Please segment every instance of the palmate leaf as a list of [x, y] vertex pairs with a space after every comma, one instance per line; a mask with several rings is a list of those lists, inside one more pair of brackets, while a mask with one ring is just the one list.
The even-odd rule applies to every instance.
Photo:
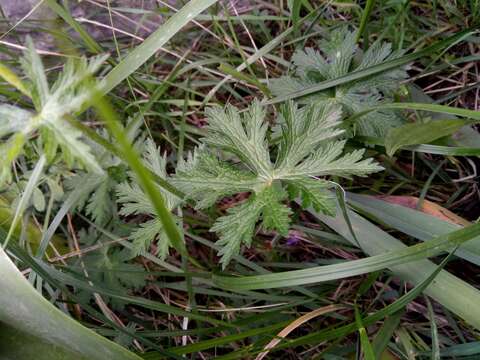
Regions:
[[300, 196], [303, 208], [308, 208], [311, 206], [317, 211], [321, 212], [328, 215], [336, 215], [334, 210], [336, 205], [335, 198], [329, 189], [332, 188], [332, 183], [324, 180], [311, 178], [303, 178], [292, 181], [287, 181], [289, 195], [292, 200]]
[[[171, 244], [163, 229], [161, 222], [156, 217], [156, 212], [149, 198], [140, 187], [134, 175], [130, 173], [129, 180], [119, 184], [116, 188], [118, 202], [122, 205], [118, 214], [125, 216], [142, 215], [149, 217], [150, 219], [138, 225], [137, 229], [131, 232], [129, 238], [133, 244], [133, 255], [139, 255], [145, 253], [155, 240], [157, 244], [157, 255], [163, 259], [168, 255], [168, 251]], [[167, 180], [166, 165], [166, 157], [161, 155], [159, 150], [151, 139], [147, 139], [144, 145], [143, 158], [144, 165], [158, 176]], [[161, 192], [166, 203], [167, 208], [171, 211], [180, 204], [180, 199], [164, 189], [158, 186], [158, 190]]]
[[211, 146], [220, 148], [232, 153], [242, 160], [245, 165], [253, 172], [261, 176], [267, 176], [271, 172], [272, 166], [268, 149], [268, 144], [266, 140], [266, 133], [268, 129], [268, 124], [263, 121], [266, 112], [257, 100], [242, 116], [235, 107], [229, 105], [224, 109], [217, 107], [209, 108], [206, 112], [209, 122], [207, 129], [207, 136], [201, 140]]
[[255, 226], [259, 218], [263, 216], [262, 223], [263, 227], [267, 230], [276, 230], [283, 235], [287, 235], [290, 221], [289, 217], [291, 210], [281, 202], [287, 198], [286, 194], [282, 189], [275, 186], [268, 186], [258, 193], [254, 194], [247, 200], [243, 203], [230, 209], [228, 215], [218, 218], [211, 230], [220, 234], [220, 238], [217, 244], [223, 247], [219, 253], [223, 267], [227, 265], [233, 256], [239, 253], [241, 243], [250, 246], [255, 230]]
[[90, 99], [95, 83], [91, 78], [105, 60], [106, 56], [93, 57], [89, 62], [85, 58], [79, 59], [69, 59], [65, 65], [63, 71], [51, 87], [49, 87], [42, 62], [35, 50], [31, 40], [27, 39], [27, 49], [21, 61], [23, 69], [29, 80], [27, 84], [35, 107], [35, 113], [10, 105], [0, 105], [0, 137], [10, 136], [2, 146], [2, 153], [8, 153], [7, 157], [3, 158], [0, 163], [0, 183], [10, 180], [10, 165], [21, 153], [28, 139], [38, 132], [40, 136], [39, 143], [48, 160], [53, 161], [60, 148], [60, 157], [70, 167], [76, 162], [85, 168], [100, 174], [104, 172], [88, 145], [83, 141], [81, 133], [66, 122], [64, 117], [77, 111]]
[[239, 170], [230, 164], [219, 159], [212, 153], [202, 147], [198, 149], [191, 155], [187, 161], [179, 165], [177, 169], [177, 175], [173, 180], [173, 184], [180, 190], [188, 194], [189, 198], [196, 200], [196, 209], [202, 209], [211, 206], [218, 200], [224, 197], [241, 192], [248, 192], [256, 186], [262, 183], [253, 172], [246, 170]]
[[[321, 41], [318, 46], [321, 52], [310, 48], [296, 51], [292, 57], [292, 61], [295, 71], [293, 76], [284, 76], [270, 81], [270, 89], [274, 95], [279, 96], [302, 90], [322, 81], [334, 79], [352, 72], [376, 65], [395, 58], [402, 54], [398, 51], [392, 51], [390, 44], [378, 42], [373, 44], [367, 51], [361, 53], [356, 44], [356, 34], [345, 27], [332, 32], [330, 39]], [[408, 77], [404, 67], [365, 78], [306, 97], [301, 101], [328, 104], [337, 104], [349, 115], [360, 112], [366, 109], [392, 100], [394, 91], [398, 89], [400, 82]], [[356, 125], [356, 129], [360, 135], [383, 137], [389, 129], [403, 123], [402, 118], [393, 110], [380, 110], [366, 114], [360, 118]]]
[[281, 188], [280, 183], [276, 183], [273, 185], [268, 187], [256, 196], [255, 202], [263, 204], [262, 213], [262, 225], [265, 230], [277, 230], [279, 234], [286, 236], [288, 233], [290, 222], [289, 216], [291, 215], [292, 211], [283, 203], [287, 198], [287, 192]]
[[[370, 159], [362, 160], [363, 149], [342, 156], [345, 141], [335, 140], [343, 131], [338, 128], [341, 118], [341, 112], [338, 106], [327, 104], [312, 105], [301, 108], [291, 102], [282, 108], [277, 121], [280, 125], [279, 141], [273, 141], [272, 150], [268, 139], [268, 123], [264, 120], [265, 112], [257, 101], [243, 113], [230, 106], [225, 109], [215, 108], [207, 111], [209, 122], [207, 136], [202, 140], [203, 144], [180, 166], [171, 182], [187, 194], [185, 198], [195, 200], [197, 209], [208, 207], [224, 197], [238, 193], [250, 193], [248, 199], [228, 210], [226, 215], [218, 218], [210, 230], [219, 233], [221, 264], [225, 268], [234, 255], [238, 254], [242, 245], [250, 246], [258, 222], [266, 231], [275, 231], [284, 236], [289, 230], [291, 210], [288, 206], [287, 187], [291, 195], [300, 194], [305, 207], [312, 205], [329, 216], [335, 213], [335, 205], [327, 189], [333, 186], [331, 182], [311, 177], [334, 175], [345, 177], [356, 175], [362, 176], [383, 169]], [[226, 161], [213, 151], [213, 145], [231, 156]], [[270, 150], [275, 156], [275, 161], [271, 160]]]
[[255, 196], [253, 196], [241, 204], [229, 209], [228, 214], [217, 219], [210, 231], [217, 232], [221, 236], [216, 245], [222, 246], [218, 254], [222, 257], [220, 261], [224, 269], [228, 264], [232, 257], [240, 252], [240, 246], [243, 244], [250, 246], [255, 230], [255, 226], [261, 214], [263, 205], [259, 202], [257, 202]]

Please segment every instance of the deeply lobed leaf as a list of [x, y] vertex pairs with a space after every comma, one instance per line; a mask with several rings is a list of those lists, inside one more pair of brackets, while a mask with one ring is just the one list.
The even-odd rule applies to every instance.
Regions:
[[[146, 251], [155, 240], [157, 244], [157, 255], [163, 259], [168, 255], [168, 251], [171, 244], [163, 229], [161, 221], [157, 218], [155, 210], [148, 196], [137, 183], [135, 176], [131, 173], [129, 182], [125, 181], [117, 186], [117, 197], [121, 207], [119, 214], [124, 216], [139, 215], [145, 215], [151, 218], [145, 222], [141, 223], [138, 228], [131, 233], [129, 238], [133, 243], [133, 255], [139, 255]], [[163, 179], [167, 179], [166, 164], [166, 157], [161, 155], [159, 150], [151, 139], [147, 139], [144, 145], [144, 152], [143, 161], [146, 167]], [[171, 212], [180, 202], [179, 198], [159, 186], [158, 189], [161, 192], [168, 208]]]
[[[355, 39], [356, 34], [345, 27], [332, 32], [330, 39], [321, 41], [319, 45], [321, 52], [310, 48], [296, 51], [292, 57], [292, 62], [294, 69], [294, 76], [285, 76], [271, 80], [270, 89], [274, 95], [279, 96], [302, 90], [322, 81], [330, 80], [373, 66], [400, 56], [403, 52], [391, 50], [391, 44], [378, 42], [373, 44], [367, 51], [362, 52], [358, 49]], [[371, 76], [306, 97], [303, 101], [319, 104], [337, 104], [349, 115], [354, 114], [392, 99], [394, 91], [398, 89], [399, 85], [407, 76], [405, 68], [400, 68]], [[390, 129], [403, 123], [402, 119], [394, 110], [382, 110], [369, 113], [360, 118], [355, 128], [359, 134], [367, 136], [383, 137]]]
[[[228, 210], [226, 215], [218, 218], [211, 230], [219, 234], [221, 264], [225, 267], [240, 250], [242, 244], [250, 245], [258, 222], [266, 231], [276, 231], [283, 236], [288, 234], [291, 211], [288, 205], [287, 187], [291, 195], [300, 194], [305, 207], [311, 206], [329, 215], [335, 214], [335, 205], [328, 190], [333, 183], [312, 177], [333, 175], [347, 177], [355, 175], [362, 176], [383, 169], [370, 159], [363, 160], [363, 150], [358, 150], [346, 155], [342, 155], [345, 142], [335, 139], [344, 132], [338, 127], [341, 123], [341, 111], [338, 106], [326, 103], [301, 107], [291, 102], [283, 107], [277, 120], [280, 126], [279, 141], [269, 141], [268, 124], [265, 120], [265, 111], [257, 101], [242, 113], [230, 105], [223, 109], [217, 107], [207, 111], [209, 122], [208, 131], [202, 145], [182, 163], [172, 181], [190, 199], [195, 201], [197, 209], [210, 207], [223, 198], [239, 193], [250, 193], [248, 200]], [[214, 146], [235, 157], [226, 160], [211, 149], [207, 150], [208, 146]]]
[[64, 116], [72, 114], [79, 110], [92, 96], [92, 89], [97, 85], [91, 78], [105, 60], [106, 56], [93, 57], [89, 62], [84, 58], [78, 60], [72, 58], [65, 64], [64, 69], [50, 89], [42, 62], [36, 51], [31, 40], [27, 39], [27, 49], [21, 61], [23, 69], [29, 80], [28, 86], [36, 112], [30, 112], [11, 105], [0, 105], [0, 117], [2, 124], [0, 128], [0, 137], [10, 136], [2, 150], [10, 155], [0, 161], [0, 183], [10, 181], [10, 164], [20, 155], [27, 140], [38, 132], [40, 133], [40, 146], [50, 162], [55, 160], [59, 148], [61, 158], [71, 168], [76, 160], [84, 167], [97, 173], [102, 174], [103, 170], [90, 148], [82, 139], [82, 134], [65, 121]]

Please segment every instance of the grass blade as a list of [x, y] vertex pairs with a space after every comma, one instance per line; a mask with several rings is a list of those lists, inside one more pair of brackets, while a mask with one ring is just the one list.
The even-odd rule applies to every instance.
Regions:
[[[422, 241], [428, 241], [437, 236], [451, 232], [461, 228], [461, 226], [443, 220], [428, 214], [403, 206], [394, 204], [368, 196], [348, 193], [348, 202], [356, 208], [384, 224]], [[480, 236], [466, 243], [457, 250], [456, 255], [480, 266]]]
[[431, 359], [434, 360], [440, 360], [440, 349], [439, 344], [438, 331], [437, 326], [435, 320], [435, 315], [431, 302], [430, 302], [427, 297], [426, 302], [427, 302], [428, 314], [430, 321], [431, 330], [432, 348]]
[[[480, 301], [480, 291], [472, 286], [446, 271], [442, 270], [438, 275], [435, 281], [426, 289], [425, 293], [473, 326], [480, 330], [480, 310], [477, 305]], [[375, 255], [407, 247], [403, 243], [352, 211], [349, 211], [350, 219], [356, 231], [356, 235], [365, 253], [371, 255]], [[412, 263], [392, 266], [391, 269], [396, 275], [408, 281], [418, 284], [425, 279], [425, 274], [430, 274], [436, 269], [436, 265], [428, 260], [423, 260]], [[356, 244], [350, 235], [344, 220], [340, 216], [330, 217], [320, 214], [312, 212], [318, 219], [343, 236], [353, 244]]]
[[94, 53], [99, 54], [103, 52], [102, 48], [95, 40], [71, 15], [67, 9], [63, 6], [59, 4], [54, 0], [45, 0], [45, 4], [49, 7], [58, 15], [79, 34], [81, 38], [90, 51]]
[[[323, 266], [291, 271], [262, 275], [242, 277], [237, 278], [218, 276], [213, 276], [214, 283], [221, 287], [233, 290], [246, 290], [265, 289], [310, 284], [339, 279], [367, 273], [398, 265], [436, 255], [454, 246], [459, 245], [476, 237], [480, 236], [480, 224], [477, 224], [440, 236], [433, 240], [406, 248], [390, 251], [386, 253], [372, 256], [364, 259], [350, 261], [338, 264]], [[350, 232], [348, 237], [353, 238]]]
[[[364, 326], [369, 326], [382, 319], [387, 316], [397, 313], [403, 309], [426, 289], [438, 275], [453, 255], [449, 254], [438, 266], [434, 265], [434, 271], [424, 279], [413, 289], [395, 301], [379, 311], [364, 318], [363, 323]], [[352, 323], [341, 326], [331, 329], [321, 330], [321, 331], [306, 335], [279, 345], [274, 349], [276, 350], [296, 346], [308, 344], [318, 344], [319, 342], [326, 341], [343, 337], [356, 331], [357, 327], [356, 323]], [[224, 357], [218, 359], [231, 359], [242, 358], [243, 350], [239, 350], [239, 356], [237, 356], [233, 353], [228, 354]]]
[[373, 350], [372, 345], [369, 340], [367, 332], [363, 324], [362, 318], [359, 311], [357, 306], [355, 306], [355, 322], [358, 328], [360, 339], [361, 346], [363, 354], [365, 360], [375, 360], [375, 355]]
[[419, 123], [408, 124], [395, 128], [391, 129], [388, 133], [385, 140], [385, 146], [387, 154], [391, 157], [400, 148], [407, 145], [414, 145], [427, 143], [452, 134], [465, 125], [465, 121], [459, 119], [457, 120], [451, 120], [433, 121], [428, 123], [418, 124]]
[[403, 149], [417, 152], [433, 154], [441, 155], [460, 156], [480, 156], [480, 148], [464, 147], [453, 147], [433, 145], [425, 144], [414, 146], [407, 146]]
[[[421, 144], [419, 145], [410, 145], [402, 146], [400, 150], [406, 150], [416, 152], [434, 154], [440, 155], [459, 156], [480, 156], [480, 148], [473, 144], [473, 146], [448, 146], [425, 144]], [[385, 146], [384, 139], [374, 137], [356, 136], [357, 139], [371, 145]], [[462, 138], [464, 134], [470, 135], [470, 129], [474, 136], [478, 135], [474, 129], [469, 126], [463, 126], [455, 135], [454, 143], [459, 141], [456, 138], [459, 134]], [[471, 139], [475, 141], [474, 137]]]
[[444, 114], [458, 116], [473, 119], [477, 121], [470, 123], [465, 123], [464, 125], [474, 124], [480, 121], [480, 113], [477, 111], [453, 107], [442, 105], [422, 103], [416, 103], [404, 102], [402, 103], [392, 103], [375, 106], [361, 112], [357, 113], [346, 120], [347, 123], [352, 123], [359, 118], [370, 112], [385, 109], [417, 110]]
[[182, 255], [186, 255], [186, 250], [184, 242], [173, 216], [167, 208], [162, 195], [157, 189], [152, 175], [146, 168], [141, 161], [139, 156], [129, 141], [125, 130], [117, 118], [116, 114], [112, 107], [101, 97], [96, 101], [95, 106], [99, 113], [104, 120], [107, 127], [118, 144], [119, 149], [122, 154], [124, 159], [135, 173], [138, 177], [140, 184], [146, 193], [152, 203], [166, 233], [172, 244]]
[[405, 65], [413, 61], [433, 53], [439, 50], [444, 49], [472, 35], [476, 31], [473, 29], [467, 29], [436, 43], [422, 50], [409, 54], [403, 56], [399, 58], [392, 60], [358, 71], [353, 72], [335, 79], [325, 81], [307, 88], [274, 98], [266, 102], [266, 104], [274, 104], [283, 102], [289, 100], [298, 98], [318, 92], [359, 79], [386, 71], [398, 67]]
[[371, 11], [372, 11], [375, 0], [367, 0], [365, 6], [364, 10], [363, 10], [357, 35], [356, 41], [358, 42], [361, 38], [363, 34], [365, 31], [368, 20], [370, 16]]
[[179, 31], [199, 14], [209, 7], [214, 4], [218, 0], [191, 0], [183, 8], [170, 18], [162, 25], [141, 44], [131, 52], [106, 76], [105, 81], [101, 89], [101, 93], [105, 94], [109, 92], [129, 76], [143, 64], [173, 37]]
[[46, 156], [42, 155], [36, 165], [30, 177], [23, 193], [16, 209], [14, 217], [11, 224], [6, 238], [3, 243], [3, 248], [6, 248], [14, 232], [17, 227], [18, 223], [26, 208], [30, 200], [36, 185], [43, 171], [43, 169], [46, 163]]
[[467, 356], [480, 356], [480, 340], [475, 342], [471, 342], [463, 344], [455, 345], [445, 348], [441, 350], [441, 357], [451, 357], [453, 358]]
[[[68, 353], [70, 357], [61, 357], [65, 359], [126, 359], [134, 360], [140, 358], [122, 347], [110, 341], [81, 325], [58, 309], [45, 299], [34, 289], [17, 269], [2, 249], [0, 249], [0, 285], [2, 289], [2, 295], [0, 295], [0, 322], [2, 326], [1, 333], [5, 330], [4, 326], [8, 326], [28, 336], [23, 339], [23, 347], [28, 348], [32, 337], [40, 342], [48, 344], [47, 350], [43, 356], [41, 352], [34, 358], [45, 359], [52, 358], [50, 352], [55, 353], [55, 348], [61, 348], [62, 353]], [[25, 349], [24, 357], [15, 359], [28, 359], [28, 349]], [[2, 350], [7, 344], [0, 340]]]
[[264, 347], [264, 351], [262, 353], [258, 354], [255, 360], [262, 360], [268, 355], [269, 351], [273, 348], [279, 343], [294, 330], [310, 320], [322, 315], [339, 310], [343, 309], [343, 306], [335, 305], [328, 305], [321, 308], [312, 311], [308, 313], [303, 315], [297, 319], [292, 322], [281, 331], [277, 334], [276, 338], [272, 340]]
[[400, 311], [394, 314], [393, 314], [387, 318], [382, 326], [376, 335], [372, 343], [373, 350], [376, 355], [376, 359], [380, 360], [381, 355], [387, 348], [389, 342], [395, 330], [400, 323], [401, 318], [403, 314], [403, 311]]

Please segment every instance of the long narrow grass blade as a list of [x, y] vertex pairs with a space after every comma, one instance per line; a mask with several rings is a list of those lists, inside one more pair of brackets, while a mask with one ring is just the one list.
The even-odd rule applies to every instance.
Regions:
[[[472, 286], [446, 271], [442, 270], [438, 275], [435, 281], [426, 289], [425, 293], [473, 326], [480, 330], [480, 310], [476, 304], [480, 303], [480, 291]], [[375, 255], [387, 252], [401, 249], [406, 247], [402, 242], [396, 239], [389, 234], [352, 211], [349, 211], [350, 219], [356, 231], [356, 235], [361, 245], [364, 252], [370, 255]], [[422, 260], [407, 264], [403, 264], [392, 266], [391, 269], [397, 276], [417, 284], [424, 280], [426, 275], [432, 273], [436, 268], [435, 264], [427, 260]], [[312, 212], [318, 219], [343, 236], [353, 244], [356, 244], [351, 237], [344, 221], [341, 217], [330, 217], [320, 214]]]
[[434, 145], [424, 144], [413, 146], [408, 146], [404, 147], [405, 150], [409, 150], [411, 151], [425, 153], [441, 155], [458, 156], [480, 156], [480, 148], [466, 147], [453, 147]]
[[386, 318], [382, 326], [376, 335], [372, 342], [373, 351], [376, 355], [377, 359], [380, 360], [380, 357], [383, 353], [387, 347], [390, 340], [395, 330], [398, 326], [400, 322], [402, 316], [404, 312], [400, 311]]
[[268, 354], [270, 350], [275, 347], [278, 343], [287, 336], [293, 331], [297, 328], [310, 320], [322, 315], [339, 310], [344, 308], [343, 306], [335, 305], [329, 305], [315, 310], [303, 315], [297, 319], [292, 322], [278, 333], [275, 339], [271, 340], [264, 348], [264, 352], [258, 354], [255, 360], [261, 360], [265, 358]]
[[16, 209], [14, 217], [11, 224], [6, 238], [3, 243], [3, 248], [6, 248], [28, 204], [30, 200], [33, 193], [35, 187], [41, 175], [46, 162], [46, 156], [42, 155], [36, 165], [30, 177]]
[[399, 58], [392, 60], [358, 71], [353, 72], [335, 79], [325, 81], [307, 88], [274, 98], [266, 102], [266, 104], [274, 104], [283, 102], [289, 100], [298, 98], [350, 82], [402, 66], [442, 49], [444, 49], [472, 35], [476, 31], [473, 29], [467, 29], [436, 43], [422, 50], [409, 54], [403, 56]]
[[[297, 30], [300, 25], [304, 23], [308, 20], [313, 19], [315, 14], [319, 11], [317, 10], [310, 13], [299, 21], [297, 24], [290, 27], [274, 38], [261, 48], [259, 49], [238, 66], [234, 69], [238, 72], [245, 70], [248, 66], [254, 63], [264, 56], [270, 52], [292, 33]], [[202, 104], [207, 104], [215, 94], [226, 82], [232, 78], [229, 74], [228, 76], [218, 82], [209, 92], [205, 97]]]
[[[383, 254], [376, 255], [363, 259], [346, 262], [337, 264], [284, 272], [263, 275], [242, 277], [237, 278], [218, 276], [214, 276], [214, 282], [219, 286], [233, 290], [246, 290], [265, 289], [309, 284], [345, 278], [375, 271], [436, 255], [453, 247], [459, 245], [476, 237], [480, 236], [480, 224], [476, 224], [469, 227], [462, 229], [440, 236], [433, 240], [402, 249], [393, 250]], [[353, 239], [353, 237], [349, 231], [349, 237]], [[359, 243], [363, 246], [362, 242]]]
[[167, 42], [187, 24], [199, 14], [209, 7], [214, 4], [218, 0], [191, 0], [177, 13], [170, 18], [162, 25], [141, 44], [131, 52], [106, 76], [104, 85], [101, 90], [104, 94], [109, 92], [134, 72], [162, 47]]
[[[2, 249], [0, 249], [0, 286], [2, 290], [0, 297], [0, 323], [5, 324], [19, 332], [28, 335], [24, 338], [23, 345], [25, 351], [19, 360], [29, 359], [28, 354], [28, 348], [30, 344], [30, 336], [48, 345], [50, 350], [44, 354], [39, 354], [34, 358], [45, 359], [56, 358], [49, 355], [50, 351], [54, 353], [56, 348], [61, 348], [63, 355], [69, 354], [66, 360], [83, 359], [102, 360], [107, 359], [132, 360], [141, 359], [131, 352], [84, 327], [55, 307], [45, 299], [34, 289], [17, 269]], [[0, 340], [1, 348], [9, 345]], [[2, 327], [2, 332], [6, 329]]]
[[[381, 222], [397, 230], [423, 241], [428, 241], [437, 236], [450, 233], [461, 228], [461, 226], [443, 220], [425, 213], [399, 205], [394, 204], [368, 196], [349, 193], [348, 198], [349, 204]], [[480, 237], [477, 237], [464, 244], [457, 250], [456, 255], [475, 264], [480, 266]]]
[[[400, 102], [398, 103], [390, 103], [372, 107], [368, 109], [361, 112], [357, 113], [345, 121], [350, 123], [363, 116], [373, 111], [385, 109], [417, 110], [458, 116], [466, 118], [470, 118], [476, 120], [476, 121], [469, 124], [477, 123], [480, 119], [480, 113], [477, 111], [467, 109], [459, 108], [443, 105], [423, 103]], [[464, 124], [468, 125], [469, 123]]]
[[467, 343], [456, 345], [441, 349], [441, 356], [445, 358], [457, 358], [470, 356], [473, 358], [467, 358], [472, 360], [476, 357], [480, 356], [480, 341], [476, 341]]
[[391, 156], [399, 149], [404, 146], [422, 144], [431, 142], [445, 136], [449, 136], [465, 125], [465, 121], [458, 119], [451, 119], [453, 120], [432, 121], [428, 123], [412, 124], [406, 124], [400, 127], [394, 128], [389, 131], [385, 140], [385, 146], [387, 154]]
[[167, 208], [162, 195], [156, 187], [153, 177], [140, 160], [139, 156], [128, 139], [124, 128], [118, 119], [114, 110], [106, 100], [99, 97], [96, 101], [95, 105], [99, 113], [104, 120], [107, 127], [118, 143], [120, 152], [122, 153], [123, 157], [138, 177], [140, 184], [149, 198], [154, 208], [171, 243], [182, 255], [186, 255], [186, 250], [184, 242], [173, 216]]
[[[403, 309], [426, 289], [438, 275], [453, 255], [449, 254], [439, 266], [433, 265], [434, 271], [424, 279], [418, 283], [416, 287], [395, 301], [379, 311], [364, 318], [363, 321], [364, 326], [369, 326], [386, 317], [397, 313]], [[330, 329], [323, 330], [303, 336], [294, 340], [288, 341], [287, 343], [278, 345], [275, 350], [280, 349], [308, 344], [318, 344], [319, 342], [326, 341], [343, 337], [356, 331], [358, 326], [354, 322], [349, 324]], [[241, 358], [241, 356], [235, 356], [235, 353], [230, 353], [223, 357], [219, 357], [218, 359], [234, 359]], [[235, 352], [241, 354], [242, 350]]]
[[362, 37], [365, 31], [367, 23], [374, 5], [375, 1], [376, 0], [367, 0], [364, 9], [363, 9], [359, 27], [356, 40], [358, 42]]
[[102, 52], [102, 48], [95, 40], [71, 15], [66, 8], [61, 5], [54, 0], [44, 0], [46, 5], [49, 7], [58, 15], [79, 34], [81, 38], [90, 51], [94, 53], [98, 54]]
[[360, 339], [361, 346], [363, 354], [365, 360], [375, 360], [375, 355], [366, 330], [361, 317], [358, 307], [355, 306], [355, 322], [358, 328]]
[[428, 314], [430, 322], [431, 330], [432, 348], [431, 359], [434, 360], [440, 360], [440, 348], [439, 343], [438, 330], [435, 319], [435, 314], [433, 310], [433, 307], [431, 303], [427, 297], [426, 302], [427, 302]]

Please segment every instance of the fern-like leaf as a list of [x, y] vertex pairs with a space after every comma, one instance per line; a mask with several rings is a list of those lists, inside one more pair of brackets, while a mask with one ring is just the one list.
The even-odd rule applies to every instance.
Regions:
[[0, 162], [0, 183], [10, 180], [10, 164], [20, 155], [27, 140], [39, 131], [40, 137], [40, 144], [49, 161], [53, 161], [60, 149], [61, 158], [71, 167], [75, 161], [84, 167], [99, 174], [104, 172], [90, 148], [84, 141], [81, 133], [66, 122], [64, 117], [77, 111], [92, 97], [92, 88], [96, 86], [91, 78], [106, 58], [105, 56], [94, 57], [89, 62], [85, 59], [69, 59], [65, 65], [63, 71], [53, 85], [49, 87], [42, 62], [35, 50], [31, 39], [27, 39], [27, 49], [21, 61], [23, 69], [29, 80], [27, 84], [35, 107], [35, 112], [27, 111], [11, 105], [0, 105], [0, 112], [0, 137], [11, 136], [2, 146], [3, 153], [10, 154]]
[[[143, 191], [138, 184], [134, 175], [130, 173], [130, 181], [125, 181], [117, 186], [117, 198], [121, 206], [119, 214], [124, 216], [141, 215], [151, 218], [145, 222], [140, 224], [139, 227], [130, 234], [129, 239], [132, 240], [134, 255], [139, 255], [145, 253], [153, 242], [157, 241], [157, 255], [162, 259], [167, 256], [170, 245], [169, 239], [165, 234], [161, 223], [156, 217], [156, 212], [149, 198]], [[160, 152], [152, 140], [148, 139], [144, 145], [144, 151], [143, 161], [145, 166], [161, 178], [167, 179], [166, 166], [166, 158], [160, 154]], [[172, 210], [180, 204], [180, 199], [159, 186], [158, 189], [162, 194], [168, 209]]]
[[303, 178], [287, 182], [288, 186], [288, 190], [291, 198], [294, 199], [299, 195], [302, 202], [302, 207], [305, 208], [312, 206], [315, 210], [332, 216], [335, 215], [334, 208], [335, 210], [335, 198], [329, 190], [332, 186], [332, 183], [320, 179], [308, 178]]
[[[270, 81], [270, 89], [274, 95], [280, 96], [305, 89], [317, 83], [338, 78], [352, 72], [361, 70], [395, 58], [401, 55], [401, 51], [392, 51], [390, 44], [378, 42], [374, 44], [365, 52], [360, 51], [355, 43], [356, 34], [345, 27], [332, 32], [328, 40], [321, 41], [319, 45], [321, 52], [310, 48], [296, 51], [292, 57], [292, 63], [295, 71], [293, 76], [284, 76]], [[408, 77], [404, 68], [400, 68], [367, 77], [305, 97], [302, 101], [309, 102], [340, 105], [346, 114], [350, 115], [381, 104], [386, 101], [392, 101], [394, 92], [398, 89], [400, 82]], [[381, 137], [386, 135], [390, 128], [400, 125], [404, 121], [394, 110], [381, 110], [368, 113], [359, 119], [356, 125], [356, 129], [360, 135]]]
[[222, 247], [218, 254], [221, 256], [221, 263], [225, 269], [233, 256], [238, 254], [240, 250], [240, 246], [244, 244], [248, 246], [250, 245], [254, 234], [256, 222], [257, 222], [263, 207], [262, 203], [256, 201], [255, 196], [253, 196], [241, 204], [232, 208], [228, 211], [228, 215], [218, 218], [210, 231], [219, 232], [220, 238], [217, 244]]
[[201, 209], [206, 208], [212, 205], [221, 198], [241, 192], [248, 192], [261, 183], [255, 174], [246, 170], [240, 170], [227, 163], [220, 160], [213, 154], [204, 148], [200, 148], [195, 151], [193, 155], [177, 169], [177, 175], [173, 180], [173, 184], [180, 190], [186, 193], [188, 197], [197, 201], [196, 208]]
[[[287, 188], [301, 195], [305, 208], [311, 205], [327, 214], [334, 214], [335, 206], [327, 190], [332, 185], [328, 182], [311, 178], [318, 176], [336, 175], [347, 177], [354, 175], [365, 175], [382, 169], [370, 159], [362, 160], [363, 149], [342, 156], [345, 142], [335, 140], [343, 131], [337, 127], [341, 122], [341, 112], [338, 106], [327, 103], [300, 108], [291, 102], [282, 108], [278, 121], [280, 125], [279, 141], [274, 141], [271, 150], [267, 135], [268, 125], [264, 119], [265, 113], [257, 102], [241, 115], [239, 111], [230, 106], [224, 110], [217, 108], [207, 111], [209, 115], [209, 131], [203, 141], [204, 145], [191, 154], [178, 170], [172, 182], [186, 193], [187, 198], [196, 201], [196, 208], [203, 208], [211, 206], [221, 198], [241, 192], [247, 192], [251, 194], [246, 201], [228, 210], [227, 214], [218, 218], [211, 230], [219, 234], [221, 264], [224, 268], [234, 255], [238, 254], [242, 245], [250, 246], [258, 222], [267, 231], [273, 230], [285, 236], [289, 229], [291, 211], [287, 203]], [[215, 146], [230, 155], [230, 161], [220, 157], [212, 149], [206, 150], [206, 146]], [[276, 155], [275, 162], [271, 161], [271, 152]]]

